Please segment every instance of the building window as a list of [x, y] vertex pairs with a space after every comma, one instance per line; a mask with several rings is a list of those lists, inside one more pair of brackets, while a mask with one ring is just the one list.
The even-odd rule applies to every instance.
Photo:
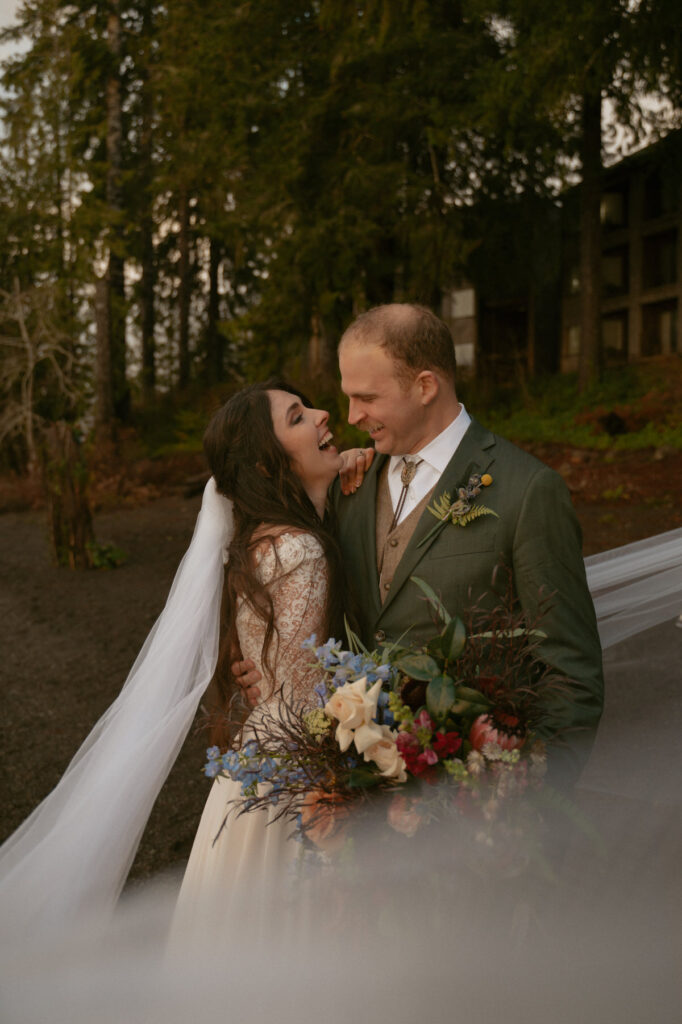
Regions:
[[628, 325], [627, 311], [602, 317], [602, 340], [606, 362], [610, 364], [626, 361], [628, 349], [627, 343]]
[[644, 194], [643, 215], [645, 220], [655, 219], [675, 212], [678, 208], [679, 190], [679, 179], [673, 167], [666, 166], [655, 169], [646, 176], [644, 183]]
[[621, 295], [627, 293], [629, 289], [629, 277], [628, 246], [621, 246], [617, 248], [607, 250], [602, 256], [602, 285], [605, 296]]
[[651, 288], [674, 283], [677, 279], [677, 261], [676, 257], [677, 243], [677, 232], [673, 230], [664, 233], [648, 236], [643, 239], [643, 283], [645, 288]]
[[454, 289], [450, 294], [450, 316], [454, 319], [461, 319], [475, 316], [475, 292], [473, 288], [462, 288], [460, 289]]
[[622, 228], [627, 226], [627, 186], [624, 185], [622, 188], [602, 193], [600, 205], [600, 216], [602, 225], [605, 230]]
[[643, 305], [641, 352], [642, 356], [649, 356], [674, 353], [678, 351], [677, 330], [677, 304], [675, 300], [665, 302]]
[[473, 343], [463, 343], [455, 346], [456, 363], [458, 368], [463, 369], [472, 369], [475, 364], [475, 347]]

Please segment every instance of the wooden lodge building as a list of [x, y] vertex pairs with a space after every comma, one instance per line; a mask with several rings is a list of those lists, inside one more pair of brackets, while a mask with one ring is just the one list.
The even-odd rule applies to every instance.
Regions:
[[[443, 296], [442, 315], [452, 328], [460, 370], [474, 374], [491, 373], [499, 379], [545, 371], [577, 371], [580, 349], [579, 300], [579, 195], [576, 187], [563, 194], [560, 205], [524, 200], [516, 210], [505, 209], [470, 259], [470, 276]], [[602, 332], [607, 366], [682, 351], [680, 316], [682, 309], [682, 129], [604, 170], [601, 208], [602, 230]]]

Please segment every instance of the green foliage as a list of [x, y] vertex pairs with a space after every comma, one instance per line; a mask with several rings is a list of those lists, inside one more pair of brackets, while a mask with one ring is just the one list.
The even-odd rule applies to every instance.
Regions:
[[[338, 414], [335, 431], [343, 444], [363, 444], [366, 438], [348, 427], [335, 376], [335, 347], [342, 330], [357, 312], [375, 303], [406, 299], [438, 307], [442, 293], [460, 275], [474, 270], [482, 287], [513, 294], [534, 244], [524, 230], [539, 202], [574, 174], [580, 122], [578, 100], [595, 74], [635, 136], [643, 134], [642, 86], [677, 99], [682, 78], [674, 1], [554, 3], [477, 0], [359, 4], [335, 0], [273, 0], [267, 3], [124, 0], [109, 6], [88, 1], [32, 0], [19, 6], [18, 27], [2, 33], [3, 41], [26, 44], [3, 62], [0, 101], [5, 132], [0, 160], [0, 287], [60, 284], [65, 328], [94, 364], [92, 289], [113, 254], [126, 268], [126, 305], [114, 302], [114, 320], [127, 318], [145, 403], [177, 387], [181, 366], [207, 388], [227, 378], [253, 379], [284, 372], [302, 383], [316, 401]], [[199, 427], [172, 415], [172, 450], [195, 450]], [[120, 93], [120, 132], [106, 100], [114, 87]], [[120, 52], [117, 56], [107, 26], [120, 16]], [[539, 423], [541, 436], [552, 434], [552, 425]], [[153, 447], [166, 445], [159, 427]]]
[[91, 567], [95, 569], [112, 569], [120, 567], [128, 561], [128, 556], [126, 552], [112, 543], [91, 542], [86, 545], [91, 562]]
[[[666, 446], [682, 450], [682, 407], [677, 396], [682, 385], [682, 367], [674, 357], [670, 362], [610, 369], [589, 391], [580, 394], [575, 375], [557, 375], [530, 381], [525, 398], [516, 390], [497, 391], [478, 402], [474, 384], [468, 388], [467, 404], [484, 423], [496, 432], [516, 442], [567, 444], [579, 448], [620, 451]], [[614, 436], [608, 434], [602, 423], [608, 413], [626, 410], [632, 414], [632, 428]], [[651, 405], [656, 406], [656, 420], [649, 418]]]

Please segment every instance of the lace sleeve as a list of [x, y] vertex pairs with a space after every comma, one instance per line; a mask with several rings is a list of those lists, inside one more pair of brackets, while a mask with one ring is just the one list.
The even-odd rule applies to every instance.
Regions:
[[310, 652], [302, 649], [302, 643], [313, 631], [320, 635], [327, 597], [328, 577], [326, 561], [319, 541], [313, 535], [286, 533], [257, 554], [257, 573], [268, 588], [273, 602], [275, 630], [268, 660], [274, 672], [274, 680], [263, 663], [264, 626], [262, 621], [244, 601], [240, 606], [237, 617], [237, 626], [242, 654], [254, 661], [265, 680], [262, 690], [265, 700], [280, 694], [288, 701], [306, 699], [319, 679], [319, 670], [312, 668]]

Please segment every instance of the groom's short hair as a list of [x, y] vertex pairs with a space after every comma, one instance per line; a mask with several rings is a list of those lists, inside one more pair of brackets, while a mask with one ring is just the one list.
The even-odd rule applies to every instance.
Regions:
[[417, 304], [393, 303], [374, 307], [359, 315], [349, 326], [344, 333], [339, 344], [339, 349], [346, 341], [377, 345], [385, 349], [396, 365], [397, 376], [407, 384], [422, 370], [438, 370], [455, 386], [456, 364], [454, 343], [448, 326], [428, 308]]

